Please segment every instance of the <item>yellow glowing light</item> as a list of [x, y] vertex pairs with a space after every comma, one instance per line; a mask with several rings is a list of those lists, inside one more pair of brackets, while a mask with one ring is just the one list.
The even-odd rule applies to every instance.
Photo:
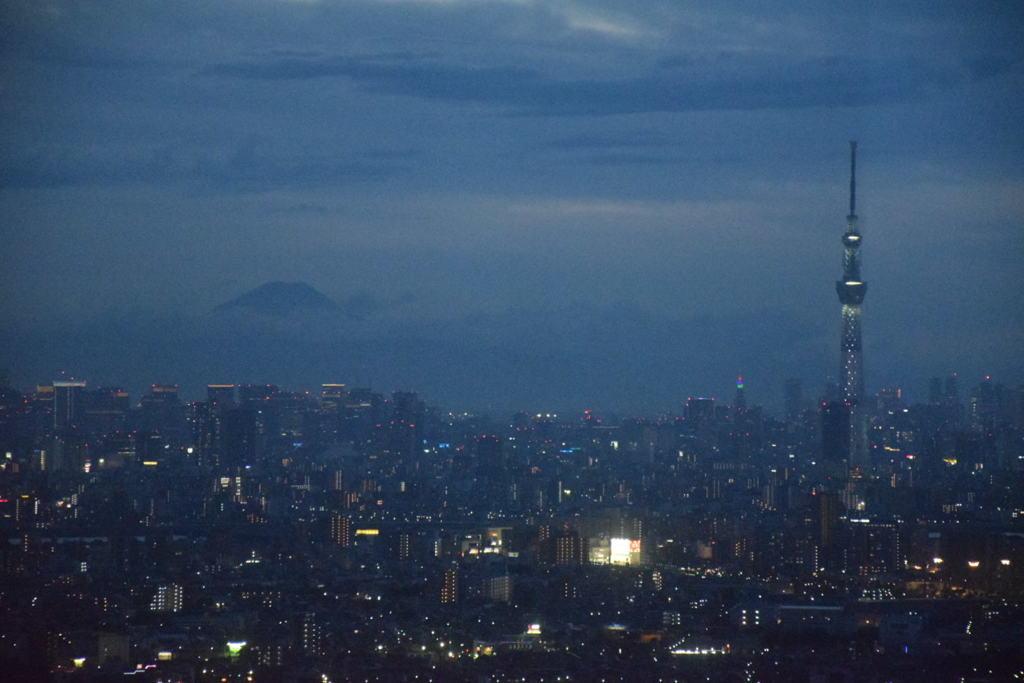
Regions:
[[613, 564], [628, 564], [629, 560], [629, 539], [621, 538], [612, 538], [610, 541], [610, 562]]
[[1011, 560], [1009, 559], [1005, 559], [1005, 558], [1000, 560], [1000, 564], [1004, 566], [1010, 566], [1011, 564]]
[[931, 561], [935, 564], [942, 564], [945, 560], [941, 557], [933, 557]]
[[236, 657], [247, 644], [247, 641], [229, 641], [226, 643], [229, 654]]
[[72, 660], [75, 668], [83, 668], [86, 661], [86, 657], [77, 657]]
[[371, 528], [367, 528], [365, 529], [356, 529], [355, 533], [358, 535], [374, 536], [379, 535], [380, 532], [379, 529]]
[[968, 567], [973, 569], [979, 567], [981, 563], [979, 562], [981, 561], [971, 560], [973, 561], [968, 561]]

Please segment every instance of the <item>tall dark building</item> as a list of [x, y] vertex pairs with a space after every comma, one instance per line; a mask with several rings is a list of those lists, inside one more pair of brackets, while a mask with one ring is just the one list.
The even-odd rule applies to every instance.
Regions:
[[873, 574], [896, 573], [904, 568], [902, 541], [898, 523], [878, 521], [865, 518], [850, 518], [848, 522], [847, 555], [847, 570], [861, 576]]
[[440, 598], [441, 605], [450, 605], [459, 602], [459, 569], [455, 565], [444, 570], [441, 575]]
[[234, 407], [236, 402], [235, 395], [235, 385], [231, 384], [211, 384], [207, 386], [208, 401], [215, 412], [221, 412]]
[[335, 515], [331, 518], [330, 525], [330, 536], [332, 541], [340, 547], [345, 548], [351, 547], [352, 531], [350, 518], [344, 515]]
[[789, 422], [796, 422], [799, 418], [803, 402], [803, 391], [801, 379], [791, 378], [785, 381], [784, 390], [784, 407], [786, 420]]
[[321, 395], [320, 408], [321, 420], [320, 431], [328, 443], [336, 443], [340, 438], [343, 431], [343, 423], [348, 396], [345, 383], [326, 383], [321, 385]]
[[113, 434], [124, 430], [126, 418], [130, 410], [129, 394], [122, 389], [111, 387], [99, 387], [92, 391], [87, 391], [82, 394], [84, 409], [83, 421], [87, 438], [94, 439]]
[[742, 375], [738, 375], [736, 381], [735, 406], [737, 413], [742, 413], [747, 411], [747, 404], [745, 394], [745, 384]]
[[694, 424], [700, 424], [713, 421], [715, 413], [715, 399], [698, 397], [697, 398], [689, 397], [685, 405], [685, 416], [686, 420]]
[[86, 386], [84, 381], [53, 381], [53, 406], [54, 428], [59, 431], [67, 430], [73, 427], [82, 414], [82, 395]]
[[182, 442], [185, 438], [185, 417], [184, 406], [180, 403], [178, 393], [178, 385], [163, 385], [153, 384], [149, 393], [142, 396], [140, 400], [138, 422], [137, 426], [144, 431], [159, 434], [167, 441], [176, 445]]
[[198, 423], [202, 431], [199, 439], [203, 460], [211, 464], [220, 462], [225, 428], [225, 420], [229, 412], [233, 410], [236, 404], [235, 391], [236, 387], [232, 384], [212, 384], [207, 387], [208, 400], [204, 409], [200, 410]]
[[818, 542], [820, 556], [819, 561], [819, 567], [833, 569], [837, 563], [835, 558], [837, 541], [836, 536], [837, 525], [840, 511], [839, 502], [835, 493], [831, 491], [821, 491], [815, 497], [817, 502]]
[[960, 398], [958, 384], [958, 374], [954, 371], [950, 376], [946, 378], [945, 387], [945, 398], [948, 403], [959, 405]]
[[850, 435], [851, 427], [851, 414], [850, 407], [844, 402], [835, 402], [823, 403], [820, 411], [821, 421], [821, 453], [829, 478], [840, 477], [849, 463], [851, 443]]

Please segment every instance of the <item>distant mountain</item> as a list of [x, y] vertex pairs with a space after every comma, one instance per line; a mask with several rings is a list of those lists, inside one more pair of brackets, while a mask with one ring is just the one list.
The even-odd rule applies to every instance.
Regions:
[[320, 311], [336, 311], [340, 308], [335, 302], [308, 284], [301, 282], [268, 282], [233, 299], [218, 306], [216, 311], [239, 310], [278, 316], [299, 312]]

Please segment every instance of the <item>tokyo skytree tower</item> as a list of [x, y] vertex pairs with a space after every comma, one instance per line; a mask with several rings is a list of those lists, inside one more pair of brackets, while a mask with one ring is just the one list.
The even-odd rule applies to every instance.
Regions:
[[836, 282], [836, 290], [842, 306], [840, 373], [842, 400], [851, 407], [858, 405], [863, 397], [864, 387], [861, 330], [862, 303], [866, 294], [867, 284], [861, 279], [859, 249], [862, 239], [859, 231], [856, 210], [856, 157], [857, 143], [851, 140], [849, 213], [845, 232], [842, 236], [843, 248], [843, 279]]

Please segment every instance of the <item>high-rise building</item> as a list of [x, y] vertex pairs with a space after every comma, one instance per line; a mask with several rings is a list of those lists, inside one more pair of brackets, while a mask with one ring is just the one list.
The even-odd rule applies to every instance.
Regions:
[[234, 408], [236, 404], [235, 393], [236, 387], [232, 384], [212, 384], [207, 387], [207, 402], [205, 406], [197, 410], [195, 426], [200, 429], [197, 440], [200, 446], [203, 462], [210, 464], [218, 464], [223, 460], [221, 452], [224, 440], [225, 426], [225, 418]]
[[337, 414], [345, 407], [347, 399], [346, 385], [342, 383], [325, 383], [321, 385], [321, 406], [323, 410]]
[[156, 612], [181, 612], [183, 605], [183, 587], [178, 584], [166, 584], [164, 585], [159, 585], [150, 604], [150, 610]]
[[325, 655], [325, 635], [324, 630], [315, 612], [307, 612], [302, 615], [301, 622], [301, 644], [304, 654], [311, 657], [319, 657]]
[[85, 381], [53, 381], [53, 406], [54, 428], [59, 431], [70, 429], [75, 425], [82, 412], [81, 396], [86, 386]]
[[440, 603], [444, 605], [457, 603], [459, 599], [459, 571], [457, 567], [453, 566], [444, 570], [441, 576], [440, 597]]
[[351, 539], [352, 535], [350, 518], [343, 515], [336, 515], [331, 518], [330, 527], [330, 532], [331, 540], [340, 547], [345, 548], [351, 547]]
[[235, 397], [235, 385], [231, 384], [212, 384], [207, 386], [208, 403], [217, 411], [223, 411], [234, 407], [236, 402]]
[[885, 522], [863, 518], [850, 518], [848, 522], [848, 530], [847, 569], [852, 573], [863, 575], [886, 573], [896, 573], [902, 570], [904, 565], [899, 526], [892, 522]]
[[950, 376], [946, 378], [945, 387], [945, 397], [947, 402], [958, 405], [960, 401], [958, 383], [958, 374], [954, 371]]
[[803, 396], [802, 383], [800, 379], [792, 378], [786, 380], [784, 387], [784, 404], [786, 420], [789, 422], [796, 422], [799, 417], [802, 408], [803, 400]]
[[348, 397], [345, 383], [326, 383], [321, 385], [320, 407], [321, 419], [320, 431], [328, 443], [335, 443], [342, 437]]
[[121, 388], [109, 387], [99, 387], [92, 391], [86, 391], [79, 397], [83, 399], [84, 408], [82, 418], [85, 428], [85, 433], [89, 439], [93, 439], [123, 431], [126, 425], [126, 418], [130, 410], [129, 394]]
[[710, 422], [714, 420], [715, 408], [715, 398], [689, 397], [686, 402], [684, 415], [687, 421], [695, 424], [702, 424]]
[[958, 383], [958, 374], [954, 371], [950, 376], [946, 378], [944, 397], [944, 404], [946, 411], [946, 416], [951, 425], [957, 425], [961, 423], [963, 418]]
[[481, 592], [483, 597], [487, 600], [493, 602], [510, 602], [512, 597], [512, 580], [511, 576], [504, 572], [495, 575], [485, 577], [482, 581], [482, 587]]
[[586, 538], [582, 538], [578, 532], [569, 528], [564, 528], [559, 535], [549, 540], [550, 546], [550, 559], [554, 564], [564, 566], [582, 566], [588, 562], [589, 554], [589, 546]]
[[409, 560], [412, 554], [412, 535], [407, 532], [402, 532], [397, 535], [395, 546], [395, 553], [397, 558], [402, 561]]
[[830, 490], [824, 490], [816, 494], [818, 532], [817, 536], [818, 558], [818, 569], [836, 570], [841, 567], [842, 550], [837, 541], [836, 535], [838, 519], [840, 512], [840, 504], [836, 493]]
[[843, 402], [822, 403], [820, 412], [821, 424], [821, 453], [829, 476], [834, 476], [842, 472], [849, 462], [850, 454], [850, 406]]
[[149, 393], [145, 394], [141, 397], [139, 405], [138, 426], [142, 431], [158, 433], [167, 441], [173, 444], [178, 444], [184, 441], [186, 433], [185, 416], [185, 409], [179, 400], [178, 391], [178, 385], [163, 385], [153, 384]]

